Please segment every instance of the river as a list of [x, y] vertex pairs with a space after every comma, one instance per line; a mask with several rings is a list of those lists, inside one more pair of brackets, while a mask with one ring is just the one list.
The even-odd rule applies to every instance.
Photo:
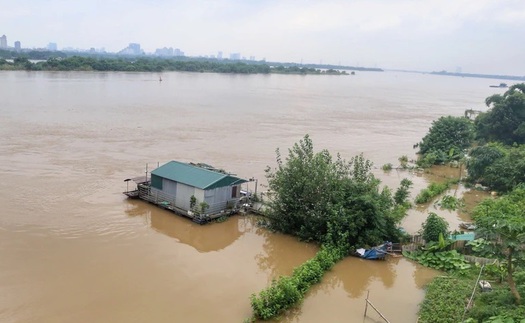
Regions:
[[[234, 216], [224, 223], [201, 226], [142, 202], [126, 200], [121, 192], [127, 189], [123, 179], [144, 174], [146, 166], [150, 169], [171, 160], [204, 162], [246, 178], [258, 178], [258, 191], [265, 191], [264, 168], [275, 165], [275, 148], [285, 151], [308, 133], [317, 149], [327, 149], [346, 158], [362, 153], [376, 165], [374, 172], [385, 184], [395, 188], [405, 176], [414, 182], [413, 196], [433, 179], [457, 175], [458, 170], [444, 167], [431, 174], [413, 174], [406, 171], [383, 172], [380, 168], [385, 163], [397, 164], [398, 156], [416, 157], [412, 146], [424, 136], [433, 120], [443, 115], [462, 115], [465, 109], [483, 110], [485, 97], [504, 90], [488, 88], [493, 80], [391, 72], [358, 72], [355, 76], [231, 75], [196, 73], [162, 73], [162, 81], [153, 73], [32, 72], [4, 71], [0, 73], [0, 284], [0, 322], [240, 322], [251, 314], [249, 296], [267, 286], [273, 278], [291, 273], [292, 269], [315, 254], [316, 247], [257, 227], [252, 217]], [[282, 317], [282, 322], [379, 322], [380, 318], [372, 312], [363, 320], [365, 294], [370, 290], [370, 300], [393, 322], [416, 322], [418, 305], [424, 296], [423, 286], [437, 273], [403, 258], [392, 258], [385, 262], [372, 262], [349, 257], [340, 262], [308, 293], [302, 306]], [[438, 210], [433, 205], [414, 208], [402, 225], [410, 232], [416, 232], [430, 210], [445, 216], [453, 229], [463, 220], [468, 220], [468, 214]], [[469, 204], [484, 197], [484, 193], [468, 192]], [[461, 196], [465, 188], [452, 189]], [[249, 182], [249, 189], [253, 190], [255, 182]]]

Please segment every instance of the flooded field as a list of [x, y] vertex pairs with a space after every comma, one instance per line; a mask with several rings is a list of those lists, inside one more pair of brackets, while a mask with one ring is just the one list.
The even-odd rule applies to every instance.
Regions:
[[[254, 218], [236, 216], [223, 223], [200, 226], [143, 202], [126, 200], [121, 192], [126, 189], [123, 179], [144, 174], [146, 163], [149, 169], [171, 160], [208, 163], [246, 178], [257, 177], [260, 191], [265, 191], [264, 168], [275, 165], [275, 148], [284, 151], [308, 132], [317, 149], [327, 149], [346, 158], [362, 153], [376, 164], [375, 175], [394, 189], [405, 176], [413, 181], [413, 197], [432, 180], [459, 175], [458, 169], [438, 168], [429, 173], [415, 174], [404, 171], [382, 172], [381, 164], [394, 163], [401, 155], [415, 156], [412, 147], [427, 131], [432, 121], [442, 115], [462, 115], [466, 108], [483, 109], [484, 98], [494, 93], [487, 84], [494, 81], [399, 73], [360, 73], [354, 76], [236, 75], [164, 73], [160, 84], [157, 74], [139, 73], [56, 73], [0, 72], [0, 175], [2, 182], [0, 189], [0, 322], [240, 322], [250, 315], [249, 296], [267, 286], [273, 278], [291, 273], [292, 269], [315, 254], [317, 247], [256, 227]], [[338, 264], [310, 291], [301, 307], [282, 318], [283, 322], [362, 322], [366, 293], [370, 290], [370, 298], [392, 322], [416, 322], [417, 304], [424, 298], [423, 286], [437, 273], [402, 258], [392, 258], [385, 262], [370, 262], [348, 257]], [[486, 194], [453, 187], [450, 193], [465, 197], [468, 212], [447, 212], [431, 205], [414, 208], [402, 225], [410, 232], [416, 232], [430, 210], [446, 217], [452, 229], [469, 218], [468, 209]], [[364, 322], [379, 322], [379, 317], [371, 314]], [[254, 191], [254, 182], [245, 187]]]

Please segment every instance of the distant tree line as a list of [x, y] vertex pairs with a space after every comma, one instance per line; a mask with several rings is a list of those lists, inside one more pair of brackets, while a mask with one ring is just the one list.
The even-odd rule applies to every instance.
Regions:
[[497, 79], [501, 80], [503, 79], [508, 80], [525, 81], [525, 76], [500, 75], [479, 74], [463, 73], [456, 73], [444, 71], [436, 71], [429, 73], [431, 74], [449, 76], [463, 77], [484, 78]]
[[[220, 59], [204, 57], [194, 57], [178, 56], [176, 57], [148, 57], [146, 58], [166, 59], [180, 61], [197, 61], [201, 62], [206, 61], [224, 63], [242, 62], [251, 65], [267, 65], [273, 67], [277, 67], [281, 66], [285, 68], [296, 67], [302, 69], [302, 75], [306, 71], [316, 70], [315, 74], [321, 74], [321, 70], [327, 71], [334, 70], [369, 71], [383, 72], [383, 70], [378, 68], [347, 66], [343, 65], [317, 64], [300, 64], [289, 62], [284, 63], [280, 62], [267, 62], [263, 60], [259, 61], [251, 60], [239, 60], [233, 61], [226, 59]], [[26, 58], [30, 60], [46, 60], [50, 58], [55, 58], [59, 57], [63, 58], [75, 56], [96, 58], [99, 59], [113, 59], [134, 60], [145, 57], [145, 55], [135, 56], [125, 56], [113, 53], [74, 52], [52, 51], [41, 50], [25, 51], [0, 50], [0, 57], [5, 59]], [[301, 73], [296, 71], [297, 75]], [[332, 74], [330, 72], [325, 74]]]
[[105, 57], [101, 58], [86, 56], [76, 56], [66, 57], [58, 56], [49, 58], [44, 61], [32, 62], [33, 59], [38, 60], [38, 55], [24, 56], [21, 55], [14, 58], [13, 63], [4, 58], [0, 58], [0, 70], [57, 71], [114, 71], [147, 72], [179, 71], [194, 72], [232, 73], [243, 74], [266, 74], [270, 73], [291, 74], [313, 74], [346, 75], [345, 71], [341, 72], [333, 69], [323, 70], [305, 67], [293, 66], [286, 67], [282, 65], [272, 67], [266, 64], [258, 63], [249, 64], [245, 62], [224, 60], [225, 61], [211, 60], [174, 59], [141, 57], [140, 58], [124, 57], [115, 58]]

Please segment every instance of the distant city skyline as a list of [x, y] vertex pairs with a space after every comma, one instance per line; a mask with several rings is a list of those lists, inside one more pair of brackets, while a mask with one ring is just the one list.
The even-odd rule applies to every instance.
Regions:
[[184, 0], [116, 0], [103, 2], [83, 0], [68, 2], [57, 0], [40, 1], [32, 0], [8, 1], [0, 0], [0, 33], [8, 36], [9, 46], [13, 48], [15, 40], [21, 42], [23, 48], [46, 48], [49, 43], [57, 43], [58, 49], [69, 48], [87, 49], [100, 48], [116, 53], [133, 43], [141, 44], [141, 49], [148, 53], [155, 53], [157, 49], [180, 49], [187, 56], [219, 57], [219, 50], [224, 59], [239, 53], [241, 57], [263, 59], [270, 61], [374, 67], [422, 71], [457, 71], [459, 66], [462, 73], [475, 73], [525, 75], [525, 42], [520, 41], [525, 23], [525, 0], [380, 0], [372, 1], [364, 0], [290, 1], [261, 1], [223, 0], [204, 2]]

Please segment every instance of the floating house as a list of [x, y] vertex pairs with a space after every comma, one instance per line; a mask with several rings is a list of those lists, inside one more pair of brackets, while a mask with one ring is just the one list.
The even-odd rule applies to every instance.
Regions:
[[[138, 198], [155, 204], [161, 207], [191, 218], [196, 222], [203, 223], [223, 215], [236, 213], [239, 209], [241, 194], [241, 185], [247, 181], [206, 164], [185, 163], [177, 161], [171, 161], [151, 171], [150, 180], [142, 178], [128, 179], [126, 181], [134, 180], [137, 184], [137, 189], [132, 191], [127, 190], [124, 194], [131, 198]], [[199, 206], [204, 202], [206, 207], [202, 210]]]

